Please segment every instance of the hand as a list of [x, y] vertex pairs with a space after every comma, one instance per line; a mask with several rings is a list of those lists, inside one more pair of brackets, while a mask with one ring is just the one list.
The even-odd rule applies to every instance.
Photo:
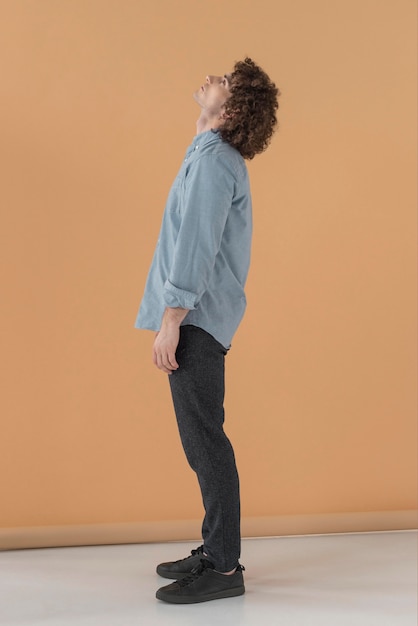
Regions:
[[165, 373], [170, 374], [179, 367], [175, 355], [179, 341], [180, 333], [180, 325], [188, 313], [188, 309], [176, 308], [167, 307], [163, 315], [160, 331], [156, 335], [153, 348], [153, 361], [155, 365]]
[[170, 375], [179, 367], [175, 357], [175, 353], [179, 342], [179, 327], [176, 325], [165, 326], [156, 335], [153, 347], [153, 361], [156, 366], [164, 372]]

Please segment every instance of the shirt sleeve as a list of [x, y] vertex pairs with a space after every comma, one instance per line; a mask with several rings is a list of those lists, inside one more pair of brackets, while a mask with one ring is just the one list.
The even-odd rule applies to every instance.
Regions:
[[164, 287], [164, 297], [166, 306], [175, 308], [196, 309], [202, 296], [207, 289], [215, 264], [215, 260], [220, 248], [224, 229], [232, 203], [236, 182], [236, 174], [226, 159], [218, 155], [204, 155], [192, 163], [185, 180], [185, 187], [180, 208], [181, 222], [175, 246], [172, 266]]

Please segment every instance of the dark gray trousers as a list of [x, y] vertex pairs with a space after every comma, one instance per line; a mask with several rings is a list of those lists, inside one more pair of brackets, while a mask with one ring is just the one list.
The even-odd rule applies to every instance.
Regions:
[[168, 376], [181, 440], [188, 462], [197, 475], [201, 491], [205, 513], [202, 528], [204, 551], [217, 570], [223, 572], [230, 571], [238, 565], [240, 554], [240, 509], [239, 480], [232, 446], [223, 429], [224, 417], [224, 365], [226, 349], [209, 334], [200, 328], [190, 325], [180, 326], [180, 339], [176, 354], [179, 369]]

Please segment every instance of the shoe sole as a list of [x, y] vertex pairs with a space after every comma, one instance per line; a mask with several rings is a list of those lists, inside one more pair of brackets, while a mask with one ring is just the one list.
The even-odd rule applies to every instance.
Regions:
[[229, 589], [202, 596], [189, 596], [166, 593], [159, 589], [156, 593], [156, 598], [166, 602], [180, 604], [191, 604], [220, 599], [239, 596], [245, 594], [245, 588], [243, 584], [242, 586]]

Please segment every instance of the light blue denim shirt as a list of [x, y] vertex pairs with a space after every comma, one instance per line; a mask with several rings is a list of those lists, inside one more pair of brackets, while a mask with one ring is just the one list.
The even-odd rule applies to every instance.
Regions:
[[146, 283], [145, 290], [134, 327], [159, 331], [165, 307], [190, 309], [182, 323], [198, 326], [209, 333], [226, 348], [230, 347], [232, 338], [244, 314], [246, 303], [244, 288], [249, 268], [252, 227], [251, 199], [248, 174], [245, 162], [239, 152], [221, 139], [219, 133], [210, 130], [195, 136], [168, 196], [158, 241]]

